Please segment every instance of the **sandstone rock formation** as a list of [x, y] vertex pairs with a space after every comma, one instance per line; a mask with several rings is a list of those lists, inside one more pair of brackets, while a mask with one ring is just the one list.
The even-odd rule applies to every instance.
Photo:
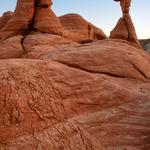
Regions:
[[131, 0], [113, 0], [121, 3], [120, 4], [122, 11], [123, 16], [125, 14], [129, 14], [130, 7], [131, 3]]
[[[106, 39], [106, 36], [101, 29], [98, 28], [89, 23], [81, 17], [77, 15], [73, 16], [67, 15], [68, 16], [63, 16], [59, 18], [55, 15], [53, 11], [51, 10], [52, 0], [25, 0], [27, 1], [22, 0], [18, 0], [17, 6], [15, 11], [13, 15], [6, 25], [1, 29], [0, 30], [0, 39], [6, 39], [10, 37], [18, 35], [18, 34], [25, 35], [29, 34], [29, 32], [36, 31], [41, 31], [39, 32], [54, 34], [62, 36], [73, 40], [77, 42], [88, 41], [98, 39]], [[79, 29], [80, 24], [84, 26]], [[72, 24], [68, 24], [70, 20], [71, 22], [72, 20]]]
[[19, 35], [17, 36], [15, 36], [0, 42], [0, 59], [16, 58], [17, 58], [21, 57], [24, 53], [24, 50], [22, 46], [22, 42], [23, 36]]
[[52, 3], [52, 0], [47, 0], [43, 1], [41, 0], [37, 0], [36, 4], [34, 20], [34, 29], [36, 29], [38, 31], [49, 33], [60, 35], [64, 34], [63, 33], [63, 29], [61, 24], [59, 20], [53, 12], [50, 7], [51, 7]]
[[98, 39], [100, 40], [108, 38], [107, 37], [102, 30], [96, 27], [90, 23], [88, 22], [83, 18], [80, 15], [76, 14], [69, 14], [61, 16], [59, 18], [62, 25], [65, 30], [69, 32], [67, 36], [66, 34], [66, 37], [70, 38], [76, 41], [82, 41]]
[[[150, 148], [149, 139], [150, 135], [149, 116], [150, 96], [149, 92], [150, 88], [150, 56], [146, 53], [122, 40], [102, 40], [104, 41], [95, 42], [88, 44], [82, 44], [74, 45], [66, 44], [47, 52], [46, 55], [40, 55], [34, 59], [31, 51], [24, 55], [24, 59], [4, 60], [0, 60], [0, 100], [1, 104], [0, 121], [0, 149], [14, 149], [18, 148], [23, 149], [45, 149], [58, 150], [62, 149], [66, 150], [87, 149], [92, 150], [125, 149], [138, 149], [142, 150]], [[41, 49], [35, 53], [40, 53]]]
[[[104, 33], [86, 21], [78, 15], [71, 14], [59, 18], [63, 28], [65, 36], [61, 36], [56, 33], [51, 34], [42, 30], [48, 27], [44, 22], [38, 26], [41, 32], [32, 29], [34, 22], [27, 20], [19, 21], [25, 25], [28, 21], [29, 28], [19, 28], [12, 30], [14, 34], [8, 30], [10, 38], [4, 39], [0, 41], [0, 150], [14, 150], [18, 149], [23, 150], [102, 150], [149, 150], [150, 148], [150, 92], [150, 55], [136, 46], [135, 42], [123, 39], [112, 39], [96, 40], [90, 43], [82, 42], [76, 42], [77, 39], [72, 38], [75, 31], [79, 31], [80, 41], [90, 35], [90, 39], [101, 39], [106, 38]], [[35, 4], [43, 9], [50, 6], [50, 1], [42, 0]], [[7, 26], [16, 14], [16, 11], [6, 25]], [[92, 31], [88, 36], [89, 30], [89, 25]], [[79, 27], [80, 23], [85, 28]], [[15, 35], [17, 33], [22, 35]]]
[[0, 30], [4, 27], [12, 16], [13, 14], [13, 12], [9, 11], [7, 13], [6, 11], [0, 19]]
[[18, 0], [17, 4], [16, 9], [12, 17], [8, 22], [0, 31], [0, 39], [6, 39], [6, 38], [20, 34], [25, 34], [30, 27], [31, 27], [33, 15], [34, 15], [34, 6], [35, 0]]
[[131, 18], [129, 13], [129, 9], [131, 1], [132, 0], [114, 0], [116, 1], [120, 1], [121, 6], [123, 15], [122, 18], [120, 18], [115, 28], [111, 31], [110, 38], [115, 39], [122, 39], [132, 42], [138, 47], [142, 49], [142, 48], [137, 38], [136, 32]]

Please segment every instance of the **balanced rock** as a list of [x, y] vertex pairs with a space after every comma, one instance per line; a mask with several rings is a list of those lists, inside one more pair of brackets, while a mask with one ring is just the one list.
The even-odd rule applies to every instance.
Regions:
[[35, 31], [45, 33], [54, 34], [59, 35], [77, 42], [83, 42], [81, 41], [89, 42], [87, 41], [106, 39], [106, 35], [104, 34], [102, 30], [96, 27], [81, 17], [82, 16], [71, 14], [62, 16], [58, 18], [52, 10], [51, 8], [52, 2], [52, 0], [25, 0], [27, 1], [22, 0], [18, 0], [16, 9], [12, 16], [7, 23], [0, 31], [0, 39], [6, 39], [10, 37], [15, 36], [19, 34], [24, 35], [26, 35], [33, 31]]
[[113, 30], [111, 31], [110, 38], [113, 39], [114, 38], [115, 39], [119, 39], [128, 40], [129, 35], [128, 30], [126, 26], [126, 23], [124, 19], [122, 18], [120, 18], [118, 22], [117, 23], [117, 24]]
[[122, 11], [122, 18], [120, 18], [115, 28], [111, 31], [110, 38], [119, 39], [121, 39], [129, 41], [135, 44], [138, 48], [142, 49], [142, 47], [139, 42], [137, 38], [136, 32], [132, 21], [131, 17], [129, 13], [130, 10], [131, 0], [114, 0], [114, 1], [120, 2], [120, 4]]
[[110, 38], [113, 39], [121, 39], [129, 41], [135, 44], [135, 46], [136, 46], [142, 49], [142, 48], [138, 40], [134, 26], [132, 22], [132, 20], [130, 16], [131, 15], [124, 15], [123, 18], [120, 18], [115, 28], [111, 31]]
[[13, 14], [13, 12], [9, 11], [7, 11], [7, 13], [6, 11], [0, 19], [0, 30], [4, 27], [12, 16]]
[[36, 29], [38, 31], [54, 34], [62, 35], [63, 31], [62, 25], [61, 24], [59, 20], [52, 10], [51, 9], [52, 1], [50, 0], [37, 0], [36, 5], [35, 14], [34, 25], [34, 29]]

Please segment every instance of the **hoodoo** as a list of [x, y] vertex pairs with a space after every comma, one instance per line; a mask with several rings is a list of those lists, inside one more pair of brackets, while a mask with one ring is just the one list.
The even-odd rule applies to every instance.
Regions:
[[9, 11], [7, 11], [7, 13], [6, 11], [0, 19], [0, 30], [4, 27], [12, 16], [13, 14], [13, 12]]
[[[0, 24], [3, 23], [0, 33], [1, 38], [0, 43], [0, 150], [150, 150], [150, 55], [140, 48], [137, 39], [132, 21], [129, 14], [129, 3], [122, 3], [125, 1], [120, 1], [122, 9], [123, 16], [112, 33], [109, 40], [103, 32], [103, 31], [87, 21], [79, 15], [75, 14], [69, 14], [58, 17], [51, 11], [52, 0], [18, 0], [17, 6], [14, 13], [5, 13], [0, 19]], [[5, 26], [3, 22], [7, 22]]]
[[129, 13], [131, 2], [131, 0], [113, 0], [119, 2], [120, 2], [121, 7], [122, 11], [122, 18], [120, 18], [115, 28], [111, 31], [110, 38], [113, 39], [121, 39], [126, 40], [135, 44], [135, 46], [140, 47], [138, 48], [142, 48], [137, 38], [136, 32], [131, 17]]
[[63, 34], [63, 28], [59, 20], [52, 10], [51, 11], [52, 0], [37, 0], [35, 10], [35, 11], [34, 28], [38, 31], [54, 34], [61, 35]]
[[[8, 14], [4, 16], [0, 19], [0, 39], [6, 39], [10, 37], [15, 36], [19, 34], [23, 35], [28, 34], [32, 31], [59, 35], [69, 39], [71, 39], [77, 42], [79, 42], [87, 40], [97, 40], [106, 39], [106, 36], [102, 30], [94, 26], [81, 17], [80, 18], [77, 14], [72, 20], [69, 16], [69, 19], [68, 16], [69, 15], [58, 18], [52, 10], [51, 8], [52, 4], [52, 0], [18, 0], [16, 9], [11, 18], [7, 19], [9, 17]], [[4, 22], [5, 24], [7, 20], [8, 23], [5, 26]], [[5, 18], [6, 21], [3, 21]]]
[[10, 37], [13, 36], [20, 34], [25, 34], [26, 31], [30, 28], [31, 28], [32, 21], [34, 14], [34, 10], [35, 0], [18, 0], [16, 8], [14, 13], [13, 14], [13, 15], [6, 25], [0, 30], [0, 39], [5, 39]]

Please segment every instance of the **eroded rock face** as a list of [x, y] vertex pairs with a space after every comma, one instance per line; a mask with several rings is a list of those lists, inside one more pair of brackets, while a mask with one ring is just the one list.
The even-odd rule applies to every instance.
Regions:
[[75, 40], [73, 41], [77, 41], [81, 42], [79, 41], [94, 40], [98, 39], [101, 40], [106, 39], [107, 37], [102, 30], [96, 27], [90, 23], [88, 22], [83, 18], [80, 15], [76, 14], [69, 14], [61, 16], [59, 18], [62, 25], [66, 32], [67, 30], [68, 32], [65, 36], [69, 38]]
[[125, 14], [129, 14], [130, 7], [131, 3], [131, 0], [115, 0], [113, 1], [120, 2], [120, 4], [122, 11], [123, 16]]
[[78, 15], [66, 15], [59, 18], [54, 13], [51, 8], [52, 2], [52, 0], [36, 0], [28, 1], [18, 0], [17, 6], [15, 11], [9, 22], [7, 18], [8, 23], [3, 27], [3, 28], [0, 32], [0, 38], [1, 40], [6, 39], [10, 37], [15, 36], [19, 34], [24, 35], [26, 35], [32, 32], [32, 31], [36, 31], [46, 33], [59, 35], [69, 39], [70, 40], [71, 39], [77, 42], [81, 42], [84, 41], [89, 42], [95, 40], [99, 40], [106, 39], [106, 35], [104, 34], [102, 30], [89, 23], [80, 16]]
[[[101, 41], [95, 42], [92, 44], [87, 44], [73, 45], [68, 48], [68, 45], [64, 46], [61, 49], [61, 44], [58, 49], [54, 51], [50, 51], [45, 58], [46, 59], [50, 59], [55, 60], [59, 62], [80, 68], [82, 68], [90, 72], [95, 72], [106, 73], [122, 77], [130, 77], [139, 79], [150, 78], [149, 67], [149, 55], [143, 51], [141, 52], [140, 53], [141, 49], [138, 49], [127, 42], [123, 40], [105, 40]], [[30, 53], [26, 54], [28, 55], [25, 54], [26, 58], [30, 58]], [[41, 59], [40, 56], [35, 59]]]
[[[121, 40], [106, 40], [85, 44], [80, 44], [70, 45], [70, 43], [60, 44], [58, 48], [54, 37], [51, 37], [53, 50], [46, 46], [51, 40], [43, 42], [37, 38], [35, 43], [31, 42], [33, 46], [39, 46], [39, 50], [35, 53], [33, 49], [24, 55], [24, 59], [16, 60], [0, 60], [0, 105], [1, 109], [0, 116], [0, 149], [10, 149], [21, 148], [36, 149], [38, 148], [43, 149], [50, 148], [51, 150], [68, 149], [74, 150], [79, 149], [99, 150], [118, 149], [150, 149], [149, 143], [150, 127], [149, 116], [150, 96], [149, 92], [150, 88], [150, 55], [131, 45], [127, 41]], [[32, 39], [36, 37], [34, 34], [26, 39], [25, 46]], [[40, 46], [43, 43], [48, 50], [40, 54], [43, 50]]]
[[[134, 39], [129, 40], [129, 32], [124, 19], [120, 21], [116, 30], [113, 34], [119, 36], [124, 35], [119, 39], [105, 39], [106, 37], [102, 31], [86, 21], [78, 15], [67, 15], [59, 18], [64, 29], [63, 36], [57, 33], [50, 34], [47, 30], [45, 34], [43, 30], [48, 28], [47, 23], [49, 19], [45, 15], [45, 10], [51, 6], [51, 1], [47, 0], [40, 0], [34, 4], [20, 0], [16, 10], [21, 10], [21, 7], [35, 5], [38, 9], [42, 8], [41, 14], [33, 19], [29, 19], [32, 15], [26, 19], [21, 21], [25, 16], [25, 11], [23, 16], [18, 18], [23, 25], [13, 30], [7, 30], [7, 34], [4, 32], [9, 38], [0, 41], [0, 150], [10, 149], [41, 150], [78, 150], [118, 150], [146, 150], [150, 149], [150, 92], [150, 55], [137, 46]], [[40, 23], [39, 28], [41, 32], [33, 31], [34, 24], [33, 20], [44, 14], [46, 20]], [[12, 23], [16, 23], [13, 17], [19, 15], [16, 11], [8, 22], [6, 26]], [[104, 39], [88, 43], [80, 42], [84, 39]], [[31, 32], [23, 36], [22, 30]], [[78, 34], [80, 43], [76, 40]], [[32, 30], [28, 30], [27, 23]], [[119, 29], [123, 29], [121, 35]], [[19, 5], [24, 3], [26, 5]]]
[[15, 36], [3, 41], [0, 41], [0, 59], [16, 58], [18, 58], [22, 56], [24, 52], [24, 50], [21, 43], [22, 43], [23, 36], [19, 35], [17, 36]]
[[130, 8], [131, 0], [116, 0], [114, 1], [119, 1], [121, 6], [122, 12], [122, 18], [120, 18], [115, 28], [111, 31], [110, 36], [110, 38], [117, 39], [121, 39], [129, 41], [135, 44], [136, 47], [137, 45], [137, 47], [142, 49], [142, 47], [139, 41], [138, 40], [136, 33], [131, 17], [129, 13]]
[[34, 10], [35, 0], [18, 0], [17, 3], [16, 9], [13, 15], [6, 25], [7, 26], [4, 26], [2, 30], [0, 32], [0, 39], [6, 39], [6, 38], [14, 36], [20, 34], [25, 34], [29, 28], [31, 28], [32, 23], [32, 19], [34, 15]]
[[27, 56], [29, 52], [33, 52], [32, 53], [36, 51], [39, 53], [43, 52], [48, 53], [48, 51], [51, 51], [51, 48], [55, 49], [57, 52], [57, 48], [58, 50], [60, 46], [61, 48], [61, 45], [74, 45], [72, 44], [78, 45], [77, 43], [73, 42], [73, 41], [62, 37], [57, 35], [45, 33], [36, 32], [27, 36], [26, 37], [24, 40], [23, 45], [25, 50], [27, 54]]
[[41, 1], [43, 0], [37, 0], [37, 5], [35, 11], [34, 27], [37, 31], [41, 31], [42, 32], [54, 34], [61, 35], [63, 34], [63, 29], [61, 24], [59, 20], [52, 10], [51, 9], [52, 1], [50, 0]]
[[120, 18], [115, 28], [111, 31], [110, 38], [115, 39], [121, 39], [129, 41], [135, 44], [135, 46], [136, 46], [142, 49], [142, 47], [139, 42], [137, 37], [135, 29], [131, 19], [130, 15], [127, 15], [123, 16], [123, 18]]
[[12, 16], [13, 14], [13, 12], [9, 11], [7, 13], [6, 11], [0, 19], [0, 30], [4, 27]]

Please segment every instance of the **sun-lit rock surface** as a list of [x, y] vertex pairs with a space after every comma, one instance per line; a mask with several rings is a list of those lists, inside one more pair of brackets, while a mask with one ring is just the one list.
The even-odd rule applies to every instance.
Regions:
[[13, 15], [6, 25], [4, 26], [2, 30], [0, 30], [0, 39], [6, 39], [6, 38], [20, 34], [24, 34], [28, 31], [27, 30], [31, 28], [32, 20], [34, 13], [34, 6], [35, 0], [18, 0], [17, 3], [16, 9]]
[[52, 10], [51, 11], [52, 0], [47, 0], [43, 1], [41, 0], [37, 0], [37, 5], [35, 9], [34, 28], [38, 31], [49, 33], [61, 35], [63, 34], [63, 29], [61, 24], [59, 20]]
[[[51, 8], [52, 4], [52, 0], [25, 0], [27, 1], [22, 0], [18, 0], [17, 5], [15, 11], [11, 16], [9, 19], [10, 13], [6, 15], [5, 19], [4, 16], [0, 19], [0, 27], [2, 26], [4, 28], [0, 28], [0, 36], [0, 40], [6, 39], [10, 37], [15, 36], [19, 34], [23, 35], [27, 35], [33, 31], [36, 31], [46, 33], [54, 34], [62, 36], [66, 38], [71, 39], [77, 42], [86, 42], [96, 40], [100, 40], [105, 39], [107, 38], [103, 31], [90, 23], [88, 23], [85, 19], [78, 15], [65, 15], [58, 18], [52, 10]], [[8, 22], [4, 26], [4, 19]]]
[[[15, 18], [18, 14], [18, 10], [24, 10], [18, 20], [22, 25], [18, 28], [11, 28], [11, 30], [0, 30], [1, 39], [0, 42], [0, 150], [56, 150], [150, 150], [150, 144], [150, 66], [150, 54], [137, 46], [133, 40], [127, 40], [127, 29], [123, 21], [118, 25], [123, 31], [116, 29], [112, 33], [120, 36], [120, 31], [124, 38], [107, 39], [102, 30], [94, 26], [79, 15], [73, 14], [65, 15], [55, 19], [60, 20], [63, 35], [59, 34], [58, 31], [52, 33], [41, 30], [54, 25], [46, 22], [51, 18], [42, 18], [46, 21], [37, 21], [41, 26], [35, 31], [33, 20], [37, 20], [32, 15], [36, 13], [38, 9], [36, 7], [42, 7], [43, 10], [51, 6], [51, 1], [47, 0], [38, 0], [36, 4], [31, 1], [18, 0], [17, 10], [8, 22], [6, 26], [8, 28], [10, 24], [15, 22]], [[25, 5], [29, 7], [34, 5], [32, 14], [26, 16]], [[24, 20], [24, 17], [29, 18]]]
[[113, 39], [121, 39], [129, 41], [135, 44], [136, 47], [137, 45], [137, 47], [142, 49], [142, 48], [137, 38], [137, 37], [134, 26], [131, 19], [130, 15], [126, 15], [124, 16], [122, 17], [124, 18], [120, 18], [115, 28], [111, 31], [110, 38]]
[[22, 46], [22, 42], [23, 36], [19, 35], [17, 36], [15, 36], [3, 41], [0, 41], [0, 59], [16, 58], [18, 58], [22, 56], [24, 52], [24, 50]]
[[62, 25], [66, 32], [67, 31], [69, 32], [67, 33], [66, 33], [66, 37], [67, 37], [74, 40], [75, 41], [79, 41], [83, 42], [87, 40], [87, 41], [90, 40], [102, 40], [107, 38], [107, 37], [102, 30], [96, 27], [90, 23], [88, 22], [83, 18], [80, 15], [76, 14], [69, 14], [61, 16], [59, 18]]
[[14, 14], [12, 13], [14, 12], [8, 11], [4, 13], [0, 19], [0, 30], [4, 27], [12, 16]]
[[120, 2], [121, 9], [122, 11], [122, 16], [119, 20], [115, 28], [112, 30], [110, 34], [110, 38], [115, 39], [121, 39], [129, 41], [135, 44], [136, 47], [137, 45], [137, 47], [142, 49], [142, 47], [139, 42], [137, 38], [136, 32], [131, 18], [130, 13], [131, 0], [115, 0], [113, 1]]

